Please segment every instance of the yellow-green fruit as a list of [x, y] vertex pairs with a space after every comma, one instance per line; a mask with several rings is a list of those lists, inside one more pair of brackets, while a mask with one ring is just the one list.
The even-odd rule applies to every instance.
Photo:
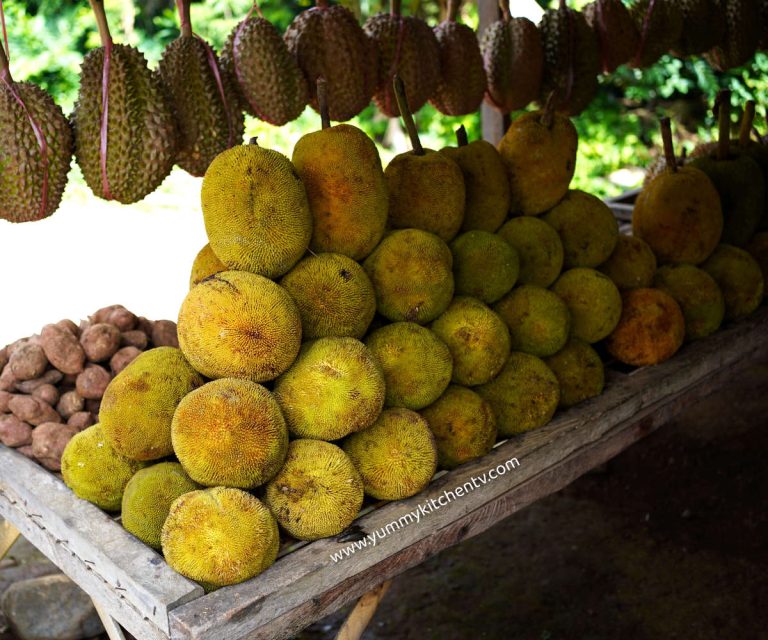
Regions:
[[223, 264], [214, 253], [210, 244], [206, 244], [198, 253], [194, 260], [191, 271], [190, 280], [190, 288], [210, 276], [223, 271], [227, 270], [227, 266]]
[[517, 281], [520, 269], [520, 261], [517, 251], [499, 235], [479, 230], [473, 230], [462, 234], [453, 240], [450, 245], [453, 256], [453, 269], [456, 294], [471, 296], [489, 304], [496, 301], [510, 291]]
[[451, 469], [484, 455], [492, 449], [497, 437], [496, 420], [489, 404], [475, 392], [465, 387], [452, 384], [437, 401], [420, 412], [421, 416], [426, 419], [435, 438], [438, 454], [438, 464], [440, 468]]
[[313, 251], [339, 253], [357, 260], [363, 260], [381, 240], [386, 226], [389, 202], [387, 187], [378, 152], [373, 142], [362, 130], [347, 124], [339, 125], [306, 134], [297, 142], [293, 152], [292, 161], [305, 187], [313, 222], [313, 230], [310, 247]]
[[187, 473], [194, 481], [206, 486], [226, 486], [249, 489], [263, 484], [275, 475], [285, 460], [288, 444], [288, 431], [280, 407], [271, 393], [263, 386], [248, 380], [222, 378], [208, 383], [187, 395], [180, 403], [173, 417], [172, 434], [174, 452]]
[[477, 140], [463, 146], [443, 148], [440, 152], [456, 162], [460, 168], [464, 179], [465, 189], [465, 202], [463, 223], [461, 227], [461, 231], [481, 230], [493, 233], [502, 225], [508, 214], [510, 206], [510, 189], [505, 167], [497, 150], [492, 144], [484, 140]]
[[366, 345], [383, 370], [386, 391], [385, 406], [404, 407], [415, 410], [420, 409], [432, 403], [445, 391], [451, 380], [453, 367], [451, 354], [447, 346], [430, 330], [411, 322], [400, 322], [384, 326], [371, 333], [365, 340]]
[[526, 114], [514, 120], [497, 147], [507, 171], [511, 189], [511, 211], [518, 214], [537, 215], [554, 207], [566, 194], [575, 169], [578, 140], [575, 127], [565, 115], [558, 113], [553, 114], [551, 123], [544, 122], [544, 113], [539, 111]]
[[543, 360], [553, 372], [558, 380], [560, 388], [560, 399], [559, 406], [565, 409], [573, 406], [583, 401], [601, 394], [603, 390], [605, 378], [604, 367], [599, 355], [589, 344], [577, 338], [571, 338], [565, 346], [559, 352]]
[[120, 509], [124, 490], [131, 477], [147, 463], [128, 459], [118, 453], [110, 444], [99, 424], [95, 424], [76, 434], [67, 444], [61, 457], [61, 471], [65, 483], [77, 496], [90, 502], [107, 511], [116, 511]]
[[624, 290], [651, 286], [657, 267], [657, 261], [652, 249], [646, 242], [634, 236], [620, 235], [615, 248], [608, 260], [599, 266], [599, 270], [610, 278], [620, 290]]
[[482, 302], [471, 297], [457, 296], [445, 312], [434, 321], [431, 326], [433, 332], [447, 345], [453, 359], [453, 367], [452, 382], [467, 386], [473, 386], [485, 383], [495, 376], [502, 369], [510, 351], [510, 341], [509, 332], [501, 317]]
[[204, 222], [211, 247], [220, 260], [230, 269], [248, 271], [271, 278], [285, 274], [302, 256], [308, 247], [312, 230], [312, 219], [304, 186], [290, 160], [276, 151], [249, 144], [235, 147], [221, 153], [213, 160], [205, 174], [201, 191], [201, 199]]
[[249, 272], [225, 271], [212, 276], [191, 289], [183, 301], [178, 318], [178, 334], [180, 347], [191, 364], [204, 375], [210, 378], [231, 377], [245, 378], [258, 382], [272, 380], [285, 371], [293, 363], [300, 348], [302, 332], [300, 315], [296, 304], [287, 291], [267, 278]]
[[375, 289], [378, 312], [393, 322], [408, 321], [425, 324], [441, 314], [448, 306], [454, 294], [453, 261], [450, 249], [438, 236], [418, 229], [407, 229], [389, 233], [363, 264]]
[[199, 485], [189, 478], [178, 462], [163, 462], [138, 471], [126, 485], [122, 500], [121, 522], [125, 529], [148, 545], [158, 550], [161, 548], [161, 532], [172, 503], [183, 494], [200, 489]]
[[333, 253], [323, 253], [305, 257], [281, 279], [280, 283], [296, 303], [301, 317], [302, 331], [304, 339], [334, 336], [347, 336], [360, 338], [365, 334], [376, 311], [375, 291], [368, 276], [360, 265], [345, 255]]
[[178, 404], [187, 394], [204, 383], [204, 379], [190, 364], [179, 349], [171, 347], [160, 347], [143, 352], [135, 359], [110, 382], [104, 393], [99, 410], [99, 420], [105, 436], [112, 447], [122, 455], [135, 460], [155, 460], [172, 454], [171, 423]]
[[344, 450], [360, 473], [366, 494], [378, 500], [397, 500], [413, 496], [426, 488], [435, 472], [437, 465], [437, 450], [434, 437], [426, 420], [417, 413], [405, 408], [392, 408], [384, 411], [375, 423], [366, 430], [349, 436], [343, 443]]
[[635, 366], [654, 365], [669, 359], [682, 346], [685, 335], [685, 321], [679, 305], [670, 295], [658, 289], [648, 288], [641, 288], [625, 291], [622, 295], [622, 311], [619, 323], [606, 341], [606, 348], [611, 355], [621, 362]]
[[762, 300], [764, 292], [764, 282], [760, 267], [756, 260], [745, 250], [729, 245], [721, 244], [715, 250], [707, 261], [702, 264], [701, 268], [714, 278], [723, 293], [725, 304], [725, 319], [729, 321], [743, 318], [755, 311]]
[[552, 370], [538, 357], [519, 352], [512, 352], [504, 367], [497, 377], [485, 384], [477, 387], [475, 391], [489, 403], [496, 417], [499, 436], [507, 437], [545, 425], [552, 417], [558, 406], [560, 395], [558, 380]]
[[224, 586], [243, 582], [261, 573], [275, 562], [279, 548], [279, 531], [274, 518], [267, 507], [255, 497], [239, 489], [216, 487], [187, 493], [174, 500], [162, 530], [162, 551], [169, 566], [182, 575], [199, 583], [209, 592]]
[[614, 283], [605, 275], [595, 270], [587, 268], [576, 268], [564, 272], [551, 289], [564, 300], [571, 314], [571, 334], [589, 343], [594, 343], [608, 336], [614, 329], [619, 321], [622, 305], [620, 292]]
[[412, 228], [421, 229], [433, 233], [446, 242], [451, 240], [459, 231], [464, 220], [465, 190], [462, 172], [458, 164], [445, 155], [426, 149], [424, 155], [416, 155], [413, 151], [400, 154], [391, 160], [384, 172], [389, 190], [389, 225], [394, 228]]
[[760, 232], [755, 235], [745, 248], [756, 261], [759, 265], [763, 275], [764, 283], [768, 282], [768, 232]]
[[522, 284], [531, 284], [543, 287], [548, 287], [555, 281], [562, 271], [564, 252], [562, 242], [558, 234], [553, 227], [539, 218], [527, 217], [516, 217], [504, 224], [498, 232], [499, 236], [512, 246], [518, 253], [520, 265], [518, 282]]
[[291, 434], [296, 437], [324, 440], [337, 440], [351, 433], [364, 429], [373, 423], [383, 408], [385, 397], [385, 382], [383, 373], [378, 362], [366, 346], [355, 338], [335, 337], [315, 340], [304, 345], [295, 363], [276, 381], [274, 391], [275, 397], [282, 410]]
[[561, 350], [567, 342], [571, 326], [570, 313], [566, 304], [558, 295], [546, 289], [532, 285], [522, 285], [511, 292], [495, 305], [494, 309], [501, 317], [509, 329], [512, 350], [520, 351], [541, 357], [550, 356]]
[[361, 508], [364, 496], [362, 478], [352, 461], [342, 449], [328, 442], [310, 439], [299, 439], [291, 442], [285, 464], [275, 478], [266, 486], [265, 501], [282, 528], [295, 538], [302, 540], [313, 540], [336, 535], [344, 530], [351, 524]]
[[654, 287], [664, 291], [675, 299], [682, 311], [685, 321], [685, 339], [689, 341], [702, 338], [714, 332], [720, 327], [725, 315], [725, 304], [723, 294], [715, 280], [705, 270], [689, 265], [670, 265], [660, 268], [656, 274], [653, 283]]
[[544, 220], [555, 228], [561, 239], [564, 251], [564, 268], [583, 267], [596, 267], [606, 261], [612, 253], [616, 245], [618, 237], [618, 224], [610, 208], [599, 198], [579, 190], [570, 190], [559, 204], [543, 216]]

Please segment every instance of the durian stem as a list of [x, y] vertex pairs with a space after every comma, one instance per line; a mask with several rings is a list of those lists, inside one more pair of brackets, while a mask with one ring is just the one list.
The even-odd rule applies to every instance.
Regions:
[[731, 94], [730, 90], [721, 90], [718, 94], [716, 102], [718, 106], [718, 145], [717, 158], [720, 160], [726, 160], [730, 153], [730, 114], [731, 106], [730, 102]]
[[466, 146], [468, 145], [468, 138], [466, 130], [463, 124], [456, 131], [456, 135], [457, 143], [459, 147]]
[[328, 0], [316, 0], [316, 7], [324, 9], [329, 7], [329, 5]]
[[251, 145], [258, 146], [258, 136], [254, 136], [249, 139], [248, 144]]
[[180, 19], [180, 28], [182, 37], [193, 37], [193, 33], [191, 24], [190, 11], [191, 6], [189, 0], [176, 0], [176, 4]]
[[4, 46], [0, 42], [0, 80], [8, 84], [13, 82], [10, 71], [9, 65], [9, 61], [5, 51]]
[[499, 6], [501, 11], [502, 17], [503, 22], [509, 22], [511, 18], [511, 14], [509, 6], [509, 0], [499, 0]]
[[103, 0], [88, 0], [94, 13], [102, 43], [105, 48], [111, 47], [112, 43], [112, 40], [106, 15]]
[[447, 5], [447, 20], [451, 22], [455, 22], [458, 15], [460, 0], [448, 0]]
[[663, 147], [667, 168], [673, 172], [677, 172], [677, 163], [675, 154], [671, 128], [671, 120], [667, 117], [663, 117], [660, 122], [663, 143]]
[[565, 0], [560, 0], [559, 3], [559, 9], [561, 10], [565, 10], [568, 8], [567, 5], [567, 1]]
[[555, 91], [552, 91], [547, 98], [541, 119], [541, 124], [548, 129], [552, 126], [554, 120], [555, 104]]
[[419, 139], [418, 132], [412, 114], [407, 103], [406, 89], [402, 79], [397, 73], [394, 77], [393, 82], [396, 99], [400, 113], [402, 117], [409, 135], [413, 149], [415, 155], [420, 156], [425, 155], [425, 153]]
[[754, 120], [756, 107], [755, 101], [749, 100], [745, 105], [740, 127], [739, 142], [739, 146], [746, 147], [749, 143]]
[[390, 9], [390, 14], [393, 16], [401, 16], [401, 0], [391, 0]]
[[321, 120], [322, 129], [330, 128], [331, 124], [328, 107], [327, 98], [327, 84], [325, 79], [321, 75], [317, 80], [316, 87], [318, 104]]

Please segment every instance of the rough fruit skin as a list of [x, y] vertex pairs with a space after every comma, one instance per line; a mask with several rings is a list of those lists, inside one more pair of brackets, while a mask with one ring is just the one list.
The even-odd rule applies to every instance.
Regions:
[[212, 275], [227, 270], [227, 266], [219, 260], [208, 242], [198, 253], [195, 258], [191, 269], [190, 280], [190, 288]]
[[611, 355], [621, 362], [635, 366], [655, 365], [669, 359], [682, 346], [685, 334], [685, 322], [682, 311], [676, 301], [668, 294], [658, 289], [648, 288], [640, 288], [624, 292], [622, 296], [622, 313], [620, 321], [606, 341], [606, 348]]
[[523, 284], [531, 284], [547, 288], [555, 281], [562, 271], [564, 256], [563, 246], [560, 237], [553, 227], [541, 219], [527, 216], [512, 218], [496, 233], [517, 251], [520, 263], [518, 283]]
[[386, 227], [389, 204], [388, 191], [378, 152], [372, 140], [361, 130], [350, 125], [342, 124], [303, 135], [294, 147], [292, 161], [305, 187], [313, 222], [313, 229], [310, 247], [313, 251], [339, 253], [360, 261], [368, 256], [382, 238]]
[[466, 232], [453, 240], [450, 246], [453, 257], [453, 269], [456, 294], [474, 297], [488, 304], [495, 302], [511, 290], [517, 281], [520, 269], [520, 262], [518, 252], [500, 236], [486, 231], [475, 230]]
[[597, 37], [600, 54], [602, 71], [606, 73], [611, 73], [619, 66], [629, 61], [635, 52], [639, 43], [639, 33], [630, 13], [626, 6], [619, 0], [596, 0], [586, 5], [582, 10], [587, 22], [593, 29]]
[[650, 287], [657, 269], [657, 261], [652, 249], [646, 242], [635, 236], [619, 235], [615, 248], [608, 260], [599, 266], [598, 270], [608, 276], [620, 290], [644, 287]]
[[272, 394], [263, 386], [250, 381], [232, 378], [223, 378], [209, 382], [185, 396], [179, 404], [173, 417], [172, 434], [174, 452], [187, 473], [196, 482], [205, 486], [226, 486], [249, 489], [262, 485], [275, 475], [285, 460], [288, 444], [288, 430], [280, 408]]
[[124, 528], [143, 542], [157, 550], [161, 550], [161, 530], [170, 510], [171, 504], [180, 496], [191, 491], [200, 490], [200, 486], [189, 478], [178, 462], [163, 462], [140, 470], [130, 479], [123, 494], [121, 513], [121, 522]]
[[552, 291], [564, 300], [571, 314], [571, 334], [591, 344], [603, 339], [613, 331], [621, 316], [621, 295], [615, 284], [605, 275], [595, 270], [587, 268], [576, 268], [564, 272], [552, 287]]
[[745, 248], [748, 253], [753, 257], [760, 267], [763, 275], [764, 283], [768, 283], [768, 232], [760, 232], [755, 235]]
[[302, 540], [313, 540], [336, 535], [345, 530], [353, 521], [362, 506], [364, 494], [362, 478], [352, 461], [342, 449], [335, 445], [324, 441], [308, 439], [299, 439], [291, 442], [285, 464], [275, 478], [266, 485], [265, 501], [282, 528], [293, 537]]
[[569, 118], [556, 112], [550, 127], [542, 123], [542, 112], [537, 111], [525, 114], [513, 121], [499, 144], [498, 149], [510, 180], [511, 200], [511, 213], [527, 215], [538, 215], [554, 207], [566, 194], [574, 174], [578, 142], [576, 130]]
[[544, 359], [545, 364], [551, 369], [557, 378], [560, 388], [560, 398], [559, 407], [566, 409], [586, 400], [600, 395], [603, 391], [605, 379], [604, 367], [599, 355], [588, 343], [572, 337], [564, 347], [554, 355]]
[[309, 99], [309, 91], [307, 82], [295, 58], [291, 54], [277, 29], [268, 21], [259, 17], [250, 17], [237, 25], [228, 37], [221, 54], [222, 67], [236, 82], [242, 106], [253, 116], [271, 124], [280, 126], [297, 118], [303, 111]]
[[502, 369], [510, 351], [510, 343], [509, 332], [502, 318], [479, 300], [469, 297], [457, 296], [445, 312], [438, 317], [431, 325], [432, 331], [447, 345], [453, 359], [452, 382], [466, 386], [475, 386], [489, 381]]
[[503, 369], [492, 381], [473, 389], [490, 404], [496, 418], [499, 436], [508, 437], [542, 426], [549, 422], [558, 406], [560, 396], [558, 380], [542, 360], [532, 355], [513, 351]]
[[173, 502], [162, 530], [162, 551], [166, 561], [175, 571], [201, 584], [207, 593], [224, 586], [240, 583], [257, 575], [273, 564], [277, 556], [280, 541], [277, 523], [267, 507], [259, 499], [241, 490], [223, 486], [185, 493]]
[[344, 255], [332, 253], [322, 253], [304, 258], [280, 280], [280, 284], [291, 296], [296, 303], [301, 317], [303, 338], [308, 339], [335, 336], [362, 338], [375, 315], [376, 307], [375, 293], [369, 277], [358, 263]]
[[738, 320], [747, 316], [756, 310], [762, 300], [764, 293], [764, 283], [760, 266], [748, 252], [740, 248], [722, 243], [700, 267], [714, 278], [723, 293], [725, 304], [725, 320], [730, 321]]
[[638, 68], [645, 68], [654, 64], [660, 57], [668, 52], [679, 40], [683, 26], [683, 17], [679, 5], [679, 0], [636, 0], [630, 7], [630, 13], [638, 30], [640, 38], [637, 49], [631, 61], [631, 66]]
[[426, 420], [417, 413], [405, 408], [386, 409], [371, 427], [348, 437], [343, 444], [343, 448], [361, 474], [366, 494], [378, 500], [400, 500], [414, 495], [425, 489], [437, 469], [437, 451], [435, 439]]
[[429, 101], [441, 113], [451, 116], [465, 115], [477, 111], [483, 99], [486, 88], [486, 75], [476, 33], [469, 27], [451, 20], [445, 20], [434, 28], [439, 50], [440, 72], [438, 83]]
[[167, 96], [158, 74], [149, 70], [144, 55], [132, 47], [114, 43], [110, 60], [106, 171], [110, 193], [105, 193], [102, 176], [100, 151], [104, 48], [94, 49], [86, 55], [82, 65], [79, 93], [72, 117], [75, 145], [75, 156], [85, 181], [96, 196], [106, 199], [114, 199], [124, 204], [136, 202], [153, 192], [169, 174], [175, 161], [178, 144], [178, 133]]
[[231, 269], [247, 271], [274, 278], [287, 272], [303, 255], [308, 247], [312, 230], [312, 218], [303, 184], [290, 160], [278, 152], [250, 144], [232, 148], [217, 156], [206, 172], [201, 189], [201, 199], [204, 222], [211, 247], [218, 258]]
[[190, 392], [204, 383], [203, 378], [184, 357], [181, 350], [171, 347], [158, 347], [142, 353], [110, 381], [104, 393], [99, 410], [99, 421], [105, 437], [120, 455], [137, 460], [155, 460], [172, 454], [171, 424], [177, 405]]
[[716, 0], [720, 11], [725, 16], [723, 37], [718, 46], [714, 47], [703, 56], [717, 71], [726, 71], [731, 68], [741, 66], [750, 60], [756, 52], [760, 36], [760, 9], [758, 0]]
[[10, 81], [33, 120], [41, 128], [47, 148], [48, 175], [47, 180], [47, 202], [43, 208], [43, 186], [44, 167], [40, 147], [27, 114], [4, 83], [0, 83], [0, 218], [14, 222], [24, 222], [42, 219], [52, 214], [59, 206], [67, 181], [73, 150], [73, 137], [71, 128], [61, 109], [47, 93], [32, 83]]
[[351, 433], [365, 429], [373, 423], [381, 412], [385, 402], [385, 381], [383, 372], [376, 358], [362, 342], [353, 338], [334, 337], [315, 340], [304, 345], [295, 363], [276, 381], [274, 389], [275, 397], [285, 417], [289, 430], [294, 437], [331, 441], [340, 439]]
[[442, 313], [449, 305], [454, 293], [454, 282], [452, 270], [452, 255], [448, 246], [438, 237], [428, 232], [416, 229], [405, 229], [389, 233], [365, 261], [363, 265], [370, 278], [376, 293], [378, 312], [391, 321], [407, 321], [426, 324]]
[[465, 190], [462, 172], [458, 164], [445, 155], [426, 149], [424, 155], [417, 155], [412, 151], [400, 154], [391, 161], [384, 171], [389, 193], [389, 225], [394, 228], [416, 228], [433, 233], [446, 242], [450, 241], [459, 231], [464, 220]]
[[136, 472], [144, 467], [146, 463], [126, 458], [113, 449], [98, 423], [76, 434], [67, 444], [61, 457], [61, 471], [65, 483], [79, 497], [86, 500], [107, 511], [119, 511], [125, 486]]
[[435, 438], [438, 454], [438, 468], [452, 469], [471, 460], [481, 457], [492, 450], [497, 435], [496, 420], [489, 404], [471, 389], [457, 385], [451, 385], [437, 401], [420, 411], [420, 415], [426, 419]]
[[385, 382], [385, 407], [402, 407], [418, 410], [436, 401], [449, 385], [452, 377], [453, 363], [449, 348], [431, 330], [410, 322], [397, 322], [380, 328], [372, 332], [365, 340], [365, 344], [381, 367]]
[[241, 271], [224, 271], [210, 277], [191, 289], [183, 301], [178, 317], [178, 334], [180, 347], [193, 367], [209, 378], [237, 377], [259, 382], [272, 380], [281, 374], [293, 363], [300, 348], [302, 331], [300, 315], [296, 304], [285, 289], [264, 277]]
[[322, 76], [326, 81], [327, 100], [329, 115], [332, 120], [345, 121], [360, 113], [369, 104], [375, 88], [378, 61], [375, 47], [358, 23], [356, 18], [349, 9], [340, 5], [314, 7], [302, 12], [296, 16], [286, 31], [284, 39], [291, 54], [295, 56], [302, 71], [308, 82], [311, 106], [319, 111], [316, 92], [317, 79]]
[[723, 41], [726, 21], [723, 8], [717, 0], [678, 0], [682, 16], [683, 26], [679, 40], [674, 46], [673, 53], [679, 57], [700, 54], [716, 46]]

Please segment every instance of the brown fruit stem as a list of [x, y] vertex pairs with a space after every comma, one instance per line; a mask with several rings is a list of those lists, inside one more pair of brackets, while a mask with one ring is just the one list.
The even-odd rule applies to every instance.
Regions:
[[420, 156], [425, 155], [425, 153], [419, 139], [418, 132], [412, 114], [407, 103], [406, 89], [402, 78], [396, 74], [393, 80], [394, 90], [399, 110], [409, 135], [413, 149], [415, 155]]
[[554, 121], [555, 105], [555, 93], [554, 89], [548, 96], [540, 121], [542, 125], [548, 129], [551, 128]]
[[455, 22], [457, 18], [460, 4], [460, 0], [448, 0], [447, 5], [447, 20], [451, 22]]
[[254, 136], [249, 139], [248, 144], [251, 145], [258, 146], [258, 136]]
[[755, 115], [756, 106], [755, 101], [749, 100], [745, 105], [744, 112], [741, 121], [739, 139], [739, 146], [746, 147], [749, 143]]
[[88, 0], [94, 13], [102, 43], [105, 49], [111, 48], [112, 40], [106, 15], [103, 0]]
[[677, 163], [674, 150], [671, 127], [671, 123], [669, 117], [663, 117], [660, 122], [663, 145], [663, 149], [667, 166], [672, 172], [677, 172]]
[[390, 9], [390, 15], [399, 17], [401, 14], [401, 0], [391, 0]]
[[565, 0], [559, 0], [559, 9], [561, 10], [565, 10], [568, 8], [567, 5], [567, 1]]
[[321, 120], [322, 129], [330, 128], [331, 124], [328, 107], [327, 98], [327, 84], [325, 79], [321, 76], [317, 78], [316, 87], [318, 104]]
[[0, 80], [8, 84], [13, 82], [10, 72], [9, 65], [9, 61], [5, 51], [4, 46], [0, 42]]
[[192, 37], [193, 33], [191, 24], [190, 11], [190, 4], [189, 0], [176, 0], [176, 4], [180, 19], [181, 37]]
[[510, 21], [511, 17], [511, 14], [509, 6], [509, 0], [499, 0], [499, 5], [502, 15], [502, 19], [505, 23]]
[[463, 124], [456, 131], [456, 135], [457, 143], [459, 147], [466, 146], [468, 145], [468, 138], [466, 130]]
[[328, 0], [317, 0], [315, 5], [319, 8], [324, 9], [328, 8], [329, 6]]
[[731, 106], [730, 102], [731, 94], [730, 90], [721, 90], [718, 94], [716, 101], [716, 105], [718, 105], [718, 137], [717, 158], [720, 160], [726, 160], [730, 152], [730, 114]]

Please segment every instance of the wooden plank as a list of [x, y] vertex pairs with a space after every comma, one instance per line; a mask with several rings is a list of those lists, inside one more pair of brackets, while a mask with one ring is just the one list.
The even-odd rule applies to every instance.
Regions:
[[[768, 339], [768, 309], [763, 308], [751, 317], [700, 342], [689, 345], [668, 362], [620, 377], [600, 396], [562, 414], [548, 425], [507, 441], [485, 456], [435, 480], [426, 491], [412, 498], [387, 505], [361, 518], [358, 522], [368, 533], [386, 531], [389, 524], [391, 533], [337, 563], [330, 556], [348, 546], [329, 539], [317, 541], [285, 557], [256, 579], [214, 592], [197, 601], [171, 611], [171, 638], [195, 639], [284, 638], [326, 613], [361, 595], [376, 584], [452, 544], [477, 533], [526, 504], [561, 487], [591, 467], [611, 457], [671, 416], [686, 399], [686, 392], [699, 386], [708, 390], [707, 382], [764, 354]], [[424, 516], [424, 522], [407, 524], [407, 515], [446, 496], [446, 491], [468, 484], [479, 486]], [[515, 457], [520, 465], [490, 482], [486, 473]]]
[[8, 521], [0, 519], [0, 560], [2, 560], [7, 554], [20, 535], [20, 533], [17, 528]]
[[184, 578], [169, 568], [160, 555], [131, 535], [105, 513], [93, 505], [76, 497], [59, 479], [30, 460], [10, 449], [0, 446], [0, 514], [16, 526], [27, 539], [39, 549], [133, 635], [141, 639], [167, 638], [169, 633], [168, 610], [202, 595], [203, 591], [199, 585]]

